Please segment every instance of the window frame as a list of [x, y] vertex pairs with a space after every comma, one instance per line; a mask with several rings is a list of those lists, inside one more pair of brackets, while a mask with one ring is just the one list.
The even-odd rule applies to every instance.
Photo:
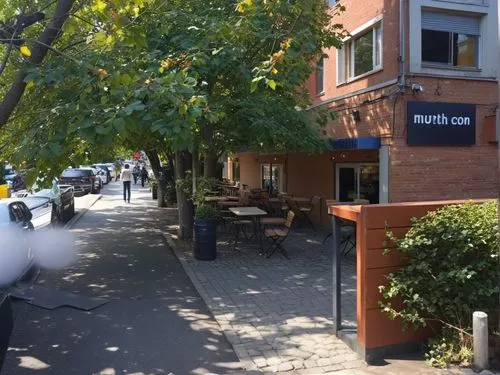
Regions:
[[[383, 15], [379, 15], [356, 29], [351, 33], [350, 37], [343, 40], [343, 44], [341, 48], [337, 49], [336, 58], [336, 85], [337, 87], [365, 77], [383, 70], [383, 62], [384, 56], [383, 52], [384, 42], [384, 36]], [[372, 31], [372, 69], [364, 73], [358, 75], [354, 75], [355, 53], [355, 41]], [[377, 64], [377, 57], [379, 60], [379, 64]]]
[[[318, 61], [316, 65], [316, 77], [315, 86], [316, 96], [321, 96], [325, 94], [325, 59], [323, 55]], [[321, 80], [321, 90], [319, 90], [319, 83]]]
[[[454, 31], [444, 30], [433, 30], [424, 28], [421, 21], [419, 30], [420, 36], [420, 68], [426, 68], [452, 71], [475, 72], [482, 72], [482, 53], [481, 55], [482, 47], [483, 32], [482, 27], [478, 35], [461, 33], [455, 30]], [[451, 63], [442, 63], [423, 60], [423, 39], [422, 34], [423, 30], [435, 31], [448, 33], [448, 46], [451, 56], [449, 56]], [[476, 45], [475, 52], [476, 66], [472, 67], [464, 66], [457, 66], [453, 65], [454, 55], [456, 52], [453, 45], [453, 36], [451, 36], [457, 34], [462, 34], [471, 37], [476, 37]], [[451, 10], [447, 10], [441, 13], [444, 14], [455, 14], [457, 13]], [[421, 7], [421, 19], [422, 17], [422, 12], [430, 10]], [[479, 17], [481, 16], [470, 16], [472, 18]]]
[[[474, 71], [481, 71], [481, 35], [476, 35], [462, 34], [470, 37], [475, 37], [476, 39], [475, 57], [476, 61], [476, 66], [465, 66], [453, 65], [453, 63], [456, 51], [453, 45], [453, 39], [452, 35], [461, 34], [461, 33], [445, 31], [444, 30], [440, 32], [448, 32], [448, 48], [451, 54], [449, 57], [450, 63], [443, 63], [431, 61], [424, 60], [422, 52], [421, 53], [421, 66], [424, 67], [453, 70]], [[423, 49], [423, 39], [421, 36], [421, 52]], [[421, 28], [421, 32], [428, 29]], [[437, 30], [430, 30], [433, 31], [439, 31]]]

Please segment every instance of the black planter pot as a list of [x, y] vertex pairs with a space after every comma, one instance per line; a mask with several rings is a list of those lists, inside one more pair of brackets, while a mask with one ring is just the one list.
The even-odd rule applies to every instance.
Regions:
[[158, 195], [157, 188], [153, 187], [151, 188], [152, 192], [152, 199], [154, 200], [158, 198], [157, 195]]
[[216, 259], [216, 234], [217, 220], [209, 219], [196, 219], [194, 223], [194, 255], [195, 259], [200, 260], [212, 260]]

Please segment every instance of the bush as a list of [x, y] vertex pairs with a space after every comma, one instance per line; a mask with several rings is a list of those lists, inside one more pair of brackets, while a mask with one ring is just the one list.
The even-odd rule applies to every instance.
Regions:
[[204, 204], [202, 204], [197, 207], [196, 212], [195, 219], [211, 220], [215, 220], [219, 218], [219, 216], [218, 212], [216, 208], [210, 205]]
[[[450, 329], [454, 334], [446, 333], [445, 339], [451, 338], [460, 340], [460, 345], [453, 344], [450, 340], [446, 340], [446, 346], [440, 340], [432, 346], [433, 353], [427, 353], [434, 359], [429, 363], [440, 366], [444, 362], [467, 361], [465, 353], [470, 353], [470, 337], [473, 311], [478, 310], [497, 313], [500, 290], [499, 283], [500, 278], [498, 238], [498, 226], [497, 205], [494, 201], [481, 204], [470, 203], [447, 206], [428, 214], [420, 219], [413, 219], [413, 225], [402, 240], [398, 240], [389, 232], [388, 236], [396, 245], [396, 251], [409, 255], [409, 264], [399, 272], [388, 276], [388, 285], [379, 287], [384, 299], [380, 303], [382, 308], [392, 319], [401, 318], [405, 326], [424, 327], [431, 321], [435, 321]], [[395, 297], [403, 302], [401, 309], [392, 302]]]

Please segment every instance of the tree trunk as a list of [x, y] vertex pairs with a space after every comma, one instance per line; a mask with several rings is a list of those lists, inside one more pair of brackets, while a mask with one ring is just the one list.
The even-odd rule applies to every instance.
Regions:
[[165, 207], [166, 203], [164, 198], [165, 194], [165, 180], [163, 174], [161, 170], [161, 162], [159, 158], [158, 152], [151, 150], [145, 150], [147, 156], [150, 162], [153, 173], [157, 182], [157, 201], [158, 207]]
[[216, 175], [217, 167], [217, 155], [213, 152], [207, 151], [207, 152], [204, 157], [204, 178], [220, 177]]
[[[176, 185], [176, 190], [179, 219], [179, 224], [178, 237], [182, 240], [192, 238], [193, 233], [193, 204], [185, 192]], [[186, 173], [186, 157], [185, 153], [177, 152], [175, 154], [175, 176], [176, 182], [185, 178]]]
[[198, 147], [199, 146], [195, 145], [193, 150], [192, 157], [192, 186], [193, 196], [195, 195], [197, 187], [198, 171], [199, 156], [198, 151]]
[[[51, 20], [46, 26], [36, 41], [32, 48], [32, 53], [29, 62], [33, 65], [39, 65], [45, 57], [50, 47], [54, 42], [62, 33], [62, 28], [69, 16], [75, 0], [58, 0], [55, 12]], [[24, 80], [27, 74], [22, 68], [15, 78], [9, 90], [0, 103], [0, 128], [6, 124], [21, 98], [25, 90], [27, 84]]]

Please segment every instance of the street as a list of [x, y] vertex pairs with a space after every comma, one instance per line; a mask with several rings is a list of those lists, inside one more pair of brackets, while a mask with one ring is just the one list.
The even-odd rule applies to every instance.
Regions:
[[[72, 229], [77, 239], [78, 261], [69, 269], [58, 271], [43, 271], [37, 283], [82, 295], [105, 298], [109, 303], [89, 312], [64, 307], [54, 310], [45, 310], [20, 301], [14, 304], [16, 320], [2, 375], [45, 374], [114, 374], [223, 374], [236, 372], [240, 366], [236, 356], [207, 307], [186, 275], [176, 257], [164, 241], [160, 231], [165, 222], [148, 189], [132, 184], [132, 197], [130, 205], [123, 202], [120, 182], [111, 182], [102, 192], [103, 196], [78, 220]], [[77, 212], [83, 209], [84, 202], [79, 198]], [[86, 196], [86, 202], [94, 201], [90, 196]]]

